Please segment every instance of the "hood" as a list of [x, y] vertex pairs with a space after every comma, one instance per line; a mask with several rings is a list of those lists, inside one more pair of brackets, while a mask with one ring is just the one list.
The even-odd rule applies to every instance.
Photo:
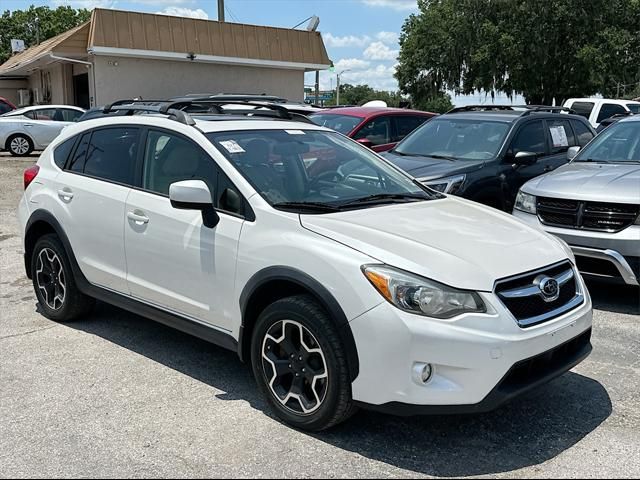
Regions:
[[391, 152], [386, 152], [381, 155], [396, 166], [413, 176], [418, 178], [435, 179], [458, 174], [469, 172], [482, 167], [486, 161], [482, 160], [461, 160], [455, 161], [436, 159], [426, 156], [404, 156]]
[[510, 215], [476, 203], [453, 197], [413, 203], [397, 204], [325, 215], [301, 215], [301, 224], [307, 229], [346, 245], [374, 258], [380, 262], [459, 288], [482, 291], [491, 291], [496, 280], [549, 265], [568, 258], [568, 254], [560, 243], [548, 234], [528, 226]]
[[522, 189], [527, 192], [534, 195], [588, 201], [593, 201], [640, 204], [640, 164], [610, 164], [579, 162], [572, 162], [561, 167], [553, 172], [529, 181]]

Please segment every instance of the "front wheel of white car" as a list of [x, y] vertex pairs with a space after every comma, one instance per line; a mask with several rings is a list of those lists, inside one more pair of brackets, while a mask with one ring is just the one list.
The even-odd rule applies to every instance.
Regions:
[[33, 143], [30, 138], [19, 134], [17, 134], [10, 137], [7, 141], [7, 148], [12, 156], [27, 156], [33, 151], [34, 147]]
[[310, 295], [300, 295], [279, 300], [268, 307], [259, 316], [252, 339], [252, 369], [258, 385], [279, 418], [295, 427], [310, 431], [320, 431], [331, 427], [349, 418], [355, 410], [351, 397], [350, 382], [345, 350], [339, 338], [336, 328], [326, 312]]

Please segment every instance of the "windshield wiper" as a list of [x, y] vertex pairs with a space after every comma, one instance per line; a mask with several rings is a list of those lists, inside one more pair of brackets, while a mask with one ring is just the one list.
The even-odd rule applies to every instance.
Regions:
[[318, 202], [281, 202], [273, 204], [274, 208], [285, 210], [304, 210], [312, 212], [325, 213], [332, 212], [336, 212], [340, 211], [340, 208], [335, 206]]
[[428, 196], [417, 194], [401, 194], [383, 193], [368, 196], [345, 202], [339, 205], [341, 208], [355, 205], [383, 203], [395, 203], [399, 201], [413, 200], [418, 201], [429, 200]]
[[609, 163], [609, 162], [605, 160], [591, 159], [593, 158], [589, 158], [585, 159], [575, 160], [576, 162], [601, 163]]
[[456, 161], [457, 159], [456, 157], [444, 155], [434, 154], [423, 154], [415, 153], [401, 152], [397, 150], [392, 150], [391, 153], [397, 154], [401, 156], [420, 157], [428, 157], [436, 159], [440, 159], [452, 161]]
[[442, 159], [450, 161], [455, 161], [458, 159], [455, 157], [444, 155], [432, 154], [434, 155], [429, 154], [431, 155], [424, 155], [435, 159]]

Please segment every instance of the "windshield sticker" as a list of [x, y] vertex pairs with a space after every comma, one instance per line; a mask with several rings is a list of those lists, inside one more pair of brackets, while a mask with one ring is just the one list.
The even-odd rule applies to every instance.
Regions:
[[555, 126], [549, 128], [552, 138], [553, 146], [554, 148], [559, 147], [569, 147], [568, 138], [564, 126]]
[[305, 132], [301, 130], [285, 130], [286, 132], [287, 133], [291, 135], [305, 135]]
[[221, 141], [219, 142], [228, 152], [233, 154], [236, 153], [245, 153], [246, 151], [234, 140], [224, 140], [226, 141]]

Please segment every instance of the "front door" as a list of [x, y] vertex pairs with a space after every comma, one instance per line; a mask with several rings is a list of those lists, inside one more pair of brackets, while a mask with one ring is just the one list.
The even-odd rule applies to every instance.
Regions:
[[143, 160], [141, 190], [132, 190], [127, 200], [125, 218], [125, 246], [128, 270], [127, 279], [131, 295], [151, 304], [181, 315], [207, 323], [228, 331], [232, 329], [229, 309], [225, 307], [233, 296], [237, 251], [243, 219], [220, 213], [220, 221], [214, 229], [203, 225], [201, 212], [197, 211], [174, 209], [168, 197], [170, 184], [181, 180], [202, 179], [215, 197], [219, 172], [215, 161], [197, 145], [185, 137], [161, 130], [149, 130]]
[[76, 106], [86, 109], [90, 108], [89, 78], [88, 72], [83, 74], [73, 76], [74, 100]]

